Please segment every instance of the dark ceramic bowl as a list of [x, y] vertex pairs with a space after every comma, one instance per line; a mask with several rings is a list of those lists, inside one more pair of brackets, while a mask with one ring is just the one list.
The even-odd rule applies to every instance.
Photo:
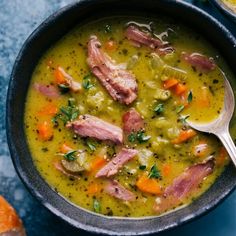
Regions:
[[223, 0], [211, 0], [218, 8], [232, 20], [236, 23], [236, 13], [230, 8], [225, 4], [221, 1]]
[[62, 9], [51, 16], [38, 27], [26, 41], [21, 50], [16, 60], [11, 77], [8, 93], [7, 102], [7, 135], [11, 154], [14, 165], [20, 177], [31, 193], [47, 208], [56, 215], [78, 228], [93, 232], [114, 235], [129, 235], [146, 234], [160, 232], [180, 225], [204, 214], [208, 211], [213, 208], [227, 196], [236, 187], [236, 173], [233, 165], [229, 165], [221, 176], [217, 180], [210, 189], [190, 205], [177, 211], [158, 217], [129, 218], [115, 217], [109, 217], [96, 214], [74, 205], [55, 192], [44, 180], [37, 171], [33, 163], [27, 144], [23, 122], [26, 96], [32, 73], [40, 57], [52, 44], [58, 40], [72, 28], [76, 25], [103, 16], [111, 16], [116, 14], [133, 15], [154, 16], [158, 17], [159, 14], [170, 16], [182, 21], [201, 33], [219, 50], [236, 75], [236, 42], [232, 35], [216, 20], [199, 9], [183, 1], [167, 0], [128, 0], [124, 1], [118, 0], [85, 0], [77, 2]]

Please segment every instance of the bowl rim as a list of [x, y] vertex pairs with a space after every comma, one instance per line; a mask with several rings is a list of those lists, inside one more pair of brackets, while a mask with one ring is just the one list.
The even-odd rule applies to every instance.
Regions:
[[[15, 95], [13, 93], [15, 81], [15, 74], [19, 65], [19, 62], [27, 49], [29, 43], [36, 39], [38, 35], [44, 30], [45, 25], [51, 25], [57, 19], [63, 16], [64, 13], [74, 8], [80, 7], [81, 4], [86, 4], [95, 2], [95, 0], [79, 0], [60, 9], [51, 15], [45, 20], [32, 32], [23, 45], [15, 61], [9, 83], [7, 95], [6, 118], [6, 127], [7, 139], [12, 160], [19, 177], [32, 195], [43, 205], [53, 213], [75, 227], [92, 232], [113, 235], [140, 235], [161, 232], [168, 229], [168, 230], [188, 222], [201, 216], [217, 206], [222, 201], [236, 188], [236, 182], [223, 193], [209, 205], [199, 209], [193, 213], [189, 214], [175, 222], [170, 223], [161, 228], [156, 228], [153, 230], [145, 229], [145, 231], [139, 232], [119, 232], [103, 228], [102, 226], [96, 226], [79, 222], [71, 218], [60, 211], [49, 202], [45, 201], [44, 197], [35, 187], [30, 181], [19, 161], [17, 148], [12, 137], [13, 131], [11, 126], [12, 120], [10, 114], [12, 109], [11, 102]], [[190, 10], [202, 16], [206, 19], [210, 20], [212, 24], [218, 27], [232, 43], [236, 44], [236, 41], [232, 34], [218, 21], [207, 13], [191, 4], [183, 1], [171, 0], [161, 0], [161, 2], [172, 3], [179, 5], [179, 6]], [[135, 218], [115, 217], [109, 217], [94, 213], [79, 207], [79, 210], [86, 211], [91, 215], [97, 215], [101, 218], [105, 219], [109, 221], [116, 220], [124, 220], [128, 222], [132, 222], [137, 221], [141, 222], [150, 219], [155, 219], [163, 217], [161, 216], [156, 216]], [[96, 2], [104, 2], [104, 0], [96, 0]]]
[[226, 15], [236, 22], [236, 13], [234, 13], [234, 11], [229, 7], [221, 0], [211, 0], [218, 8], [220, 10]]

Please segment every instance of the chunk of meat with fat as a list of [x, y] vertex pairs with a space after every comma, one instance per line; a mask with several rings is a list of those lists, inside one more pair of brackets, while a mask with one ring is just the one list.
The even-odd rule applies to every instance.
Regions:
[[65, 169], [62, 164], [61, 162], [55, 162], [54, 165], [54, 167], [64, 175], [71, 178], [75, 179], [79, 179], [80, 177], [78, 174], [78, 172], [71, 172]]
[[101, 48], [101, 44], [98, 40], [96, 36], [91, 36], [88, 45], [88, 57], [87, 61], [90, 68], [93, 74], [98, 78], [102, 85], [103, 85], [114, 100], [127, 105], [132, 103], [136, 99], [137, 95], [137, 85], [136, 80], [134, 76], [130, 71], [126, 70], [122, 64], [119, 65], [114, 62], [108, 55], [103, 52]]
[[142, 45], [146, 46], [152, 49], [158, 53], [160, 55], [165, 55], [174, 51], [174, 48], [170, 46], [168, 42], [164, 42], [158, 38], [156, 38], [152, 37], [150, 33], [147, 33], [140, 30], [137, 26], [133, 25], [129, 25], [126, 30], [125, 33], [125, 35], [129, 41], [130, 40], [135, 43], [134, 44], [135, 46], [139, 46], [140, 47]]
[[115, 143], [120, 144], [123, 142], [123, 132], [121, 128], [102, 120], [94, 116], [88, 115], [80, 115], [78, 119], [72, 122], [68, 123], [66, 127], [71, 128], [72, 128], [75, 133], [83, 137], [89, 137], [94, 138], [100, 140], [106, 140], [111, 141]]
[[212, 173], [215, 165], [214, 159], [213, 158], [206, 161], [206, 162], [194, 165], [185, 170], [182, 174], [175, 178], [172, 184], [165, 189], [163, 196], [157, 198], [155, 203], [154, 206], [154, 211], [160, 214], [170, 209], [178, 206], [186, 197], [190, 196], [193, 192], [197, 190], [197, 189], [200, 183], [201, 184], [205, 177], [206, 177]]
[[182, 59], [194, 67], [195, 67], [200, 71], [204, 73], [207, 73], [214, 70], [216, 67], [216, 65], [213, 59], [211, 58], [209, 58], [201, 54], [197, 53], [191, 53], [191, 54], [183, 52], [181, 56], [182, 56]]
[[11, 205], [0, 195], [0, 235], [3, 236], [26, 236], [26, 234], [21, 220]]
[[144, 121], [140, 114], [133, 108], [132, 108], [124, 114], [122, 118], [123, 122], [123, 130], [128, 134], [132, 132], [136, 132], [144, 128]]
[[105, 185], [104, 189], [105, 193], [106, 193], [118, 199], [125, 201], [134, 201], [136, 198], [135, 194], [128, 190], [120, 184], [115, 180], [109, 180], [107, 184]]
[[120, 168], [122, 168], [124, 164], [130, 160], [136, 155], [137, 155], [138, 151], [133, 149], [122, 148], [122, 150], [110, 161], [101, 169], [98, 171], [95, 177], [97, 178], [100, 177], [110, 177], [114, 175], [118, 172]]
[[55, 86], [51, 85], [46, 85], [39, 83], [34, 83], [33, 88], [34, 86], [35, 91], [36, 90], [43, 95], [49, 98], [59, 98], [60, 94], [58, 89]]

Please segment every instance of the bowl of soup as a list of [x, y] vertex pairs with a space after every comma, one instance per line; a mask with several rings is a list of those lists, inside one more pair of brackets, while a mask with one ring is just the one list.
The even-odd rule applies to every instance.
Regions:
[[[206, 213], [226, 197], [235, 187], [236, 174], [225, 149], [216, 137], [199, 132], [189, 127], [187, 121], [208, 122], [218, 117], [223, 107], [224, 97], [224, 73], [234, 88], [235, 81], [236, 55], [235, 39], [218, 21], [188, 3], [172, 1], [134, 1], [99, 1], [80, 1], [59, 10], [38, 27], [26, 41], [16, 60], [12, 74], [8, 92], [7, 113], [7, 133], [10, 150], [14, 165], [20, 177], [29, 190], [42, 204], [56, 215], [78, 228], [93, 232], [114, 235], [131, 235], [155, 233], [170, 229]], [[236, 127], [233, 120], [230, 129], [232, 137], [236, 138]]]
[[236, 1], [234, 0], [213, 0], [213, 3], [224, 13], [235, 22], [236, 22]]

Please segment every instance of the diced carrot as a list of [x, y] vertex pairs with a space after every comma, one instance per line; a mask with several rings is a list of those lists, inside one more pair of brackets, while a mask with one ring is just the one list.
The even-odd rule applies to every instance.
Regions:
[[57, 67], [55, 71], [54, 70], [54, 75], [56, 84], [63, 84], [67, 82], [65, 77], [60, 69], [60, 67]]
[[210, 151], [209, 149], [210, 149], [208, 144], [207, 144], [205, 140], [200, 140], [202, 141], [199, 141], [197, 145], [193, 146], [193, 155], [197, 157], [204, 157], [208, 155]]
[[196, 103], [199, 108], [206, 108], [210, 107], [210, 97], [211, 95], [209, 89], [205, 86], [203, 86], [199, 91], [198, 95], [197, 96]]
[[105, 49], [111, 51], [113, 51], [117, 49], [117, 45], [115, 41], [111, 40], [110, 40], [106, 42], [105, 45]]
[[173, 88], [175, 86], [179, 83], [178, 80], [173, 77], [169, 79], [165, 81], [164, 80], [163, 87], [166, 89]]
[[37, 127], [37, 131], [39, 136], [41, 140], [46, 141], [50, 140], [53, 136], [53, 130], [51, 125], [50, 122], [46, 121], [43, 122], [38, 124]]
[[17, 214], [15, 211], [5, 199], [1, 196], [0, 197], [0, 234], [5, 233], [8, 231], [14, 230], [18, 229], [23, 228], [22, 223]]
[[65, 154], [66, 153], [67, 153], [73, 150], [73, 149], [70, 144], [69, 144], [65, 142], [65, 144], [64, 142], [60, 148], [60, 152]]
[[96, 172], [104, 166], [107, 162], [103, 157], [97, 157], [91, 162], [90, 167], [90, 172]]
[[181, 83], [180, 83], [176, 84], [176, 86], [172, 89], [174, 89], [174, 93], [177, 95], [180, 95], [187, 91], [187, 86]]
[[136, 185], [139, 189], [140, 190], [143, 192], [149, 193], [152, 194], [161, 194], [162, 190], [161, 192], [161, 187], [159, 183], [158, 183], [156, 179], [147, 178], [149, 177], [145, 174], [141, 176], [136, 183]]
[[175, 144], [179, 144], [184, 142], [190, 139], [196, 135], [197, 134], [196, 131], [193, 130], [193, 129], [190, 129], [186, 130], [181, 130], [180, 134], [179, 135], [176, 139], [172, 140], [172, 143]]
[[164, 164], [162, 168], [162, 175], [165, 177], [169, 176], [171, 171], [171, 169], [172, 169], [170, 164]]
[[100, 184], [96, 183], [92, 183], [88, 186], [87, 191], [87, 193], [91, 195], [95, 194], [100, 192], [101, 190], [102, 189]]
[[228, 154], [225, 148], [223, 147], [221, 147], [219, 151], [219, 154], [216, 159], [216, 165], [218, 166], [222, 166], [226, 164], [226, 160], [228, 159]]
[[49, 115], [54, 116], [58, 111], [58, 109], [56, 105], [52, 103], [50, 103], [40, 109], [38, 113], [38, 115]]

